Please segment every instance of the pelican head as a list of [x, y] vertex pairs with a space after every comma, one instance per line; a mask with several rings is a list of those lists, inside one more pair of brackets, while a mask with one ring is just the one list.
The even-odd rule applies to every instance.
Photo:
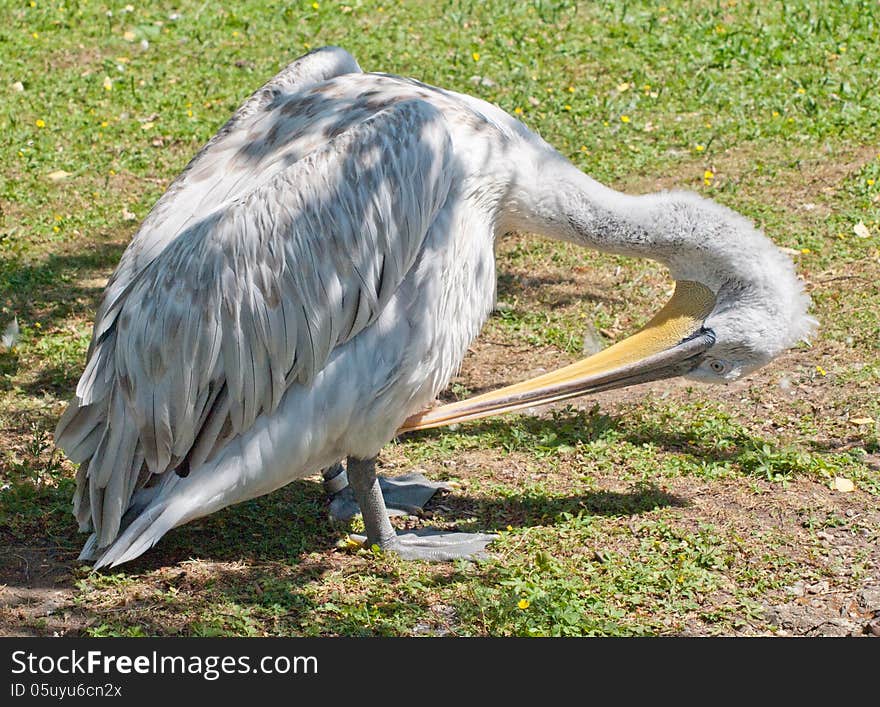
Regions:
[[706, 383], [726, 383], [734, 381], [764, 366], [784, 351], [812, 335], [818, 323], [808, 313], [811, 302], [790, 258], [743, 216], [717, 203], [689, 193], [671, 193], [663, 197], [666, 208], [666, 226], [681, 246], [667, 260], [670, 271], [677, 279], [693, 279], [711, 290], [714, 296], [713, 308], [703, 320], [703, 326], [713, 332], [716, 340], [686, 377]]
[[[740, 292], [734, 284], [721, 288], [717, 296], [717, 305], [703, 324], [715, 334], [715, 343], [705, 353], [702, 359], [685, 377], [705, 383], [728, 383], [739, 379], [766, 365], [785, 350], [795, 345], [800, 340], [807, 339], [815, 327], [815, 320], [805, 314], [809, 298], [800, 290], [791, 289], [791, 298], [785, 301], [752, 299], [757, 293]], [[784, 286], [788, 282], [784, 279], [780, 284]]]
[[667, 265], [676, 282], [673, 294], [664, 307], [637, 333], [591, 356], [547, 374], [479, 396], [414, 415], [406, 421], [401, 431], [431, 428], [494, 415], [630, 385], [679, 376], [707, 383], [728, 383], [756, 370], [813, 332], [817, 322], [806, 313], [811, 303], [789, 257], [744, 217], [716, 203], [688, 192], [667, 192], [639, 197], [616, 195], [605, 199], [606, 204], [619, 199], [629, 200], [629, 209], [619, 204], [613, 211], [594, 208], [570, 210], [568, 240], [595, 246], [596, 234], [606, 237], [603, 250], [630, 255], [646, 255]]

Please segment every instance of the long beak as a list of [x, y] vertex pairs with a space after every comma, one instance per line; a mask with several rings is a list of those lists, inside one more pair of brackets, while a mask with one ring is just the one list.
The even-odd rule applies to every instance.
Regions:
[[715, 307], [715, 295], [707, 286], [695, 281], [678, 281], [672, 298], [643, 329], [628, 338], [578, 362], [532, 379], [465, 400], [437, 407], [411, 416], [397, 432], [401, 433], [439, 427], [560, 401], [592, 393], [686, 374], [700, 364], [705, 353], [715, 342], [714, 332], [703, 327], [703, 322]]

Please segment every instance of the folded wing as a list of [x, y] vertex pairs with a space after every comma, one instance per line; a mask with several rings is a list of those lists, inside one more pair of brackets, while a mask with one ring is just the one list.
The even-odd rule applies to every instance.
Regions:
[[423, 101], [395, 103], [335, 137], [251, 189], [202, 213], [152, 256], [120, 287], [108, 292], [97, 322], [89, 360], [73, 401], [59, 424], [55, 439], [74, 462], [81, 462], [74, 508], [82, 529], [94, 528], [99, 548], [113, 542], [134, 493], [154, 476], [175, 469], [182, 474], [208, 460], [233, 437], [250, 428], [259, 416], [272, 413], [291, 384], [309, 384], [335, 347], [353, 338], [377, 317], [416, 260], [425, 234], [449, 193], [451, 147], [441, 113]]

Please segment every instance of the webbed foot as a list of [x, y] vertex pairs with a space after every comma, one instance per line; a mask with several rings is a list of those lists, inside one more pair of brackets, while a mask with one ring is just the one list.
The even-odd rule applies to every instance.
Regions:
[[[438, 562], [460, 559], [483, 559], [487, 557], [486, 546], [499, 536], [480, 533], [448, 532], [431, 529], [421, 529], [399, 533], [384, 544], [377, 544], [383, 552], [391, 552], [406, 560], [420, 560]], [[367, 537], [360, 535], [351, 535], [354, 541], [366, 545]]]

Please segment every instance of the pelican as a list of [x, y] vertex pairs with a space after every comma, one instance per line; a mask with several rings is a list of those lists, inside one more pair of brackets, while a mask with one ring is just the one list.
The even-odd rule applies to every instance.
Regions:
[[[367, 543], [409, 559], [446, 559], [480, 552], [492, 535], [397, 533], [391, 525], [374, 461], [382, 446], [402, 432], [449, 424], [675, 375], [724, 384], [754, 371], [813, 331], [809, 301], [790, 259], [743, 216], [692, 193], [677, 191], [635, 196], [617, 192], [588, 177], [515, 117], [482, 100], [393, 75], [362, 72], [352, 55], [329, 46], [295, 60], [247, 100], [187, 166], [145, 218], [109, 281], [97, 314], [84, 372], [56, 431], [56, 442], [79, 467], [73, 508], [81, 530], [90, 533], [81, 556], [98, 567], [119, 565], [144, 553], [172, 528], [347, 461], [347, 481], [362, 512]], [[656, 259], [677, 282], [672, 299], [642, 331], [586, 359], [543, 376], [447, 406], [429, 407], [451, 378], [492, 310], [496, 291], [494, 239], [514, 231], [532, 232], [610, 253]]]

